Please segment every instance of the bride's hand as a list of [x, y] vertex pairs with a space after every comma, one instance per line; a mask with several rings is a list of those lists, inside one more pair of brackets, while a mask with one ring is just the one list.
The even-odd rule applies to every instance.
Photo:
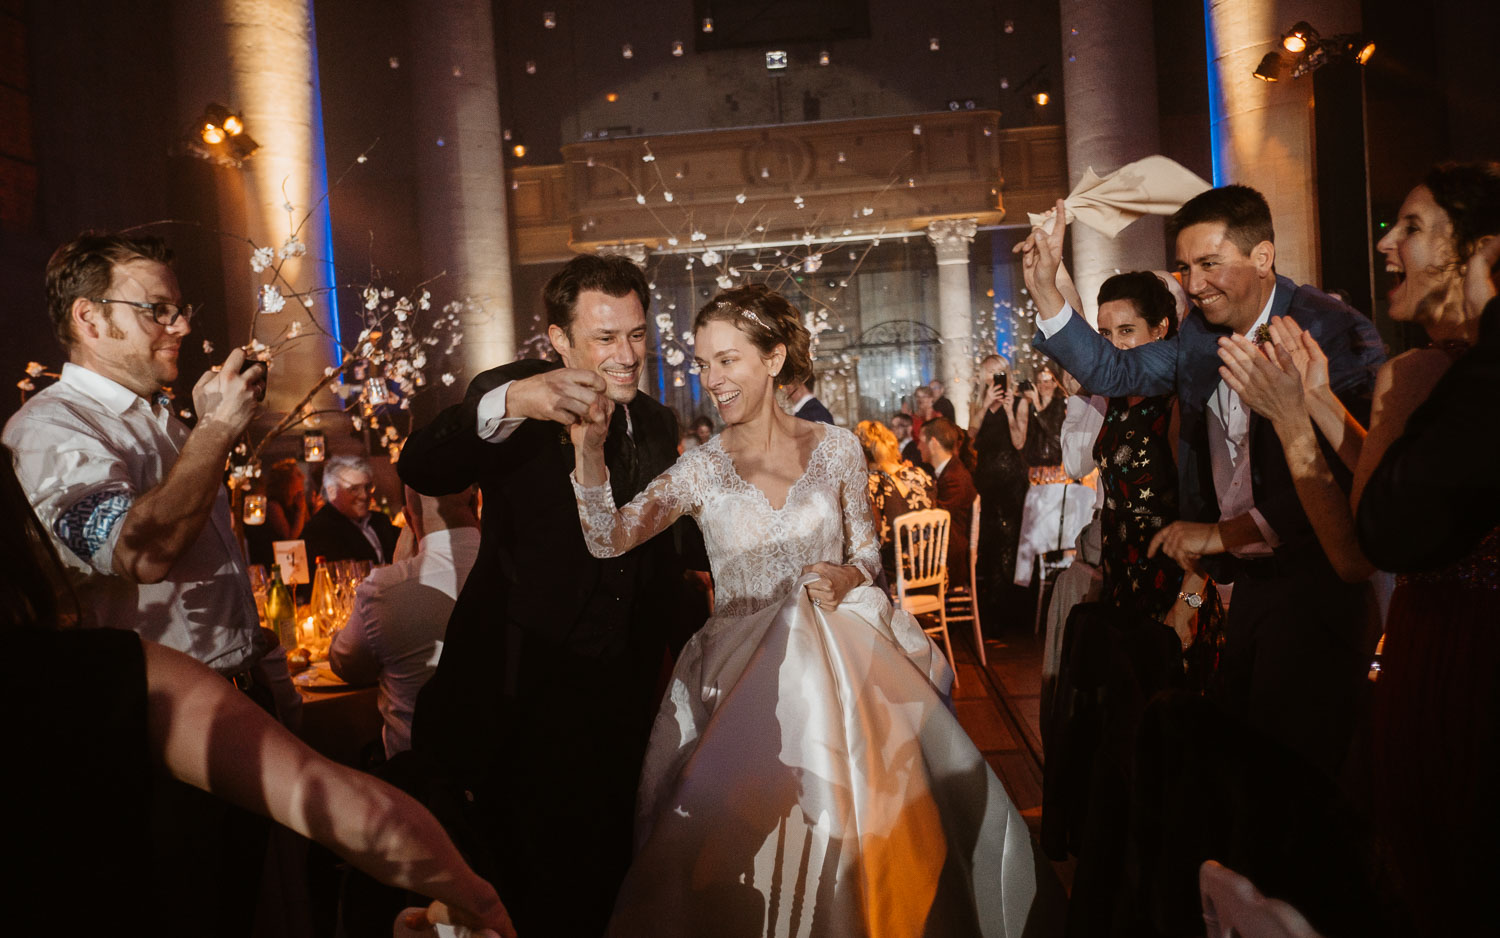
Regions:
[[807, 593], [814, 603], [824, 609], [836, 608], [849, 591], [863, 582], [863, 575], [853, 566], [820, 562], [804, 566], [802, 573], [819, 575], [818, 580], [806, 586]]
[[602, 454], [615, 403], [603, 394], [597, 394], [589, 405], [586, 413], [581, 420], [569, 426], [569, 432], [572, 443], [577, 450]]

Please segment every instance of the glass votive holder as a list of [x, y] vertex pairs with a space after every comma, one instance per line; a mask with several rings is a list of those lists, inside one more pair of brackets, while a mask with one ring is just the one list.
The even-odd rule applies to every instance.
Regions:
[[309, 431], [303, 434], [304, 452], [304, 461], [311, 463], [324, 461], [326, 457], [326, 438], [321, 432]]
[[256, 526], [264, 524], [266, 519], [267, 496], [263, 494], [249, 494], [244, 497], [243, 518], [244, 523], [249, 526]]

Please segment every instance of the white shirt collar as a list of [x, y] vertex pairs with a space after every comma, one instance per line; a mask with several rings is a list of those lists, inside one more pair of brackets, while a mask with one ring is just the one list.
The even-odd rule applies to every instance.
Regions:
[[807, 403], [813, 399], [813, 395], [809, 394], [798, 401], [792, 406], [791, 413], [794, 415], [798, 413]]
[[1276, 293], [1276, 286], [1273, 281], [1273, 288], [1264, 307], [1259, 315], [1246, 334], [1246, 337], [1254, 341], [1257, 332], [1262, 325], [1268, 325], [1269, 320]]
[[65, 383], [99, 402], [116, 415], [122, 414], [138, 401], [161, 404], [166, 395], [158, 392], [156, 402], [147, 402], [133, 391], [115, 381], [79, 364], [68, 362], [63, 365], [59, 379], [60, 383]]
[[945, 468], [951, 461], [952, 457], [951, 457], [938, 463], [934, 467], [934, 478], [940, 476]]

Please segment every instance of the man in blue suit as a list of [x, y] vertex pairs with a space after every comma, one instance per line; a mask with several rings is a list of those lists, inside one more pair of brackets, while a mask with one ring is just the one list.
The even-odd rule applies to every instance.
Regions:
[[[1220, 378], [1219, 342], [1231, 334], [1259, 337], [1272, 316], [1289, 316], [1317, 339], [1328, 359], [1330, 387], [1357, 421], [1368, 424], [1375, 370], [1385, 357], [1372, 322], [1335, 298], [1276, 274], [1274, 235], [1269, 208], [1259, 191], [1233, 184], [1205, 192], [1185, 204], [1170, 220], [1182, 284], [1194, 303], [1176, 337], [1119, 351], [1072, 311], [1054, 284], [1064, 236], [1060, 219], [1052, 233], [1037, 232], [1024, 244], [1026, 281], [1037, 304], [1038, 348], [1055, 358], [1090, 391], [1108, 396], [1177, 394], [1180, 408], [1179, 468], [1181, 519], [1165, 527], [1151, 544], [1188, 568], [1199, 568], [1234, 587], [1218, 678], [1218, 696], [1225, 707], [1333, 775], [1342, 761], [1354, 729], [1376, 631], [1369, 583], [1344, 583], [1331, 567], [1299, 502], [1279, 442], [1270, 423], [1246, 408]], [[1346, 491], [1352, 478], [1320, 433], [1329, 465]]]

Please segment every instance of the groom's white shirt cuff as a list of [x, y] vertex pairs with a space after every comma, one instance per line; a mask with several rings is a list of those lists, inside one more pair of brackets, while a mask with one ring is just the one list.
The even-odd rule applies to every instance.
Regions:
[[1062, 329], [1067, 323], [1074, 313], [1070, 305], [1065, 301], [1063, 308], [1058, 314], [1048, 319], [1043, 319], [1038, 315], [1035, 319], [1036, 326], [1042, 333], [1044, 338], [1050, 338]]
[[477, 433], [480, 439], [490, 443], [501, 443], [524, 421], [524, 417], [506, 417], [506, 402], [508, 390], [512, 382], [507, 382], [486, 393], [480, 400], [477, 406]]

